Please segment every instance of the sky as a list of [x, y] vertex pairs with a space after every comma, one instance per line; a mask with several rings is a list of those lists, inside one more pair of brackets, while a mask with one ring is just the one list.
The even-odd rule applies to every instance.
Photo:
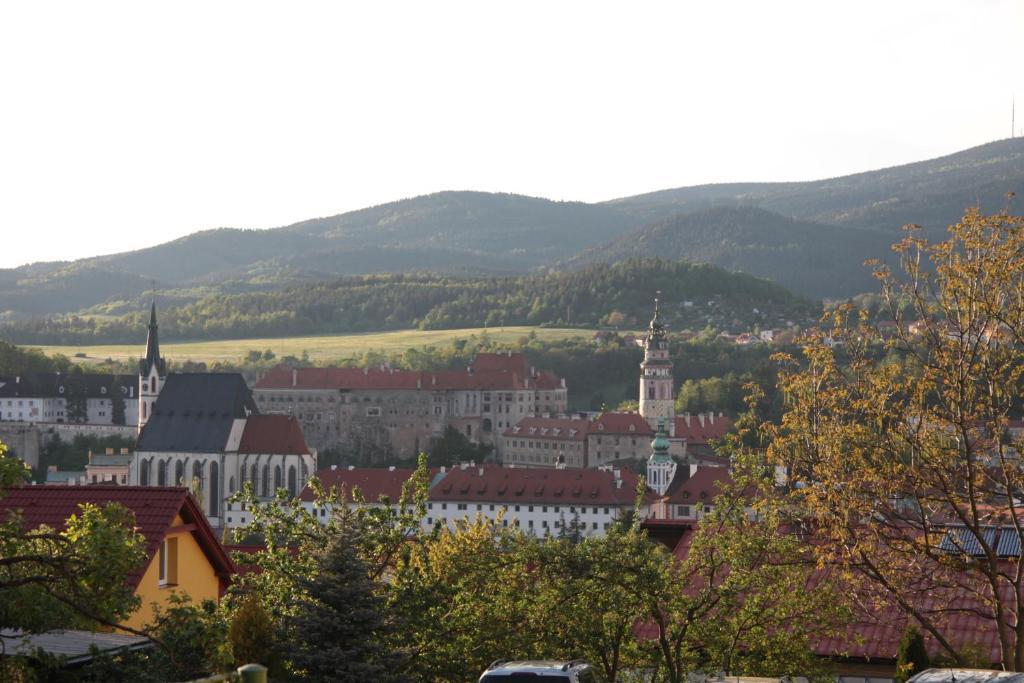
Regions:
[[784, 1], [569, 2], [445, 2], [114, 2], [74, 1], [0, 3], [0, 267], [131, 250], [214, 227], [269, 228], [441, 190], [495, 191], [591, 202], [673, 187], [728, 181], [812, 180], [931, 158], [1010, 136], [1011, 99], [1016, 95], [1018, 131], [1024, 128], [1024, 0]]

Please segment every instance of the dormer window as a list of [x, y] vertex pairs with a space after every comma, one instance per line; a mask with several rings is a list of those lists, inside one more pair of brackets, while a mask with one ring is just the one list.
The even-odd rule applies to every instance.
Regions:
[[598, 424], [598, 430], [600, 431], [604, 431], [604, 425], [602, 424]]
[[635, 432], [636, 428], [635, 425], [631, 424], [629, 426], [629, 431], [631, 432]]

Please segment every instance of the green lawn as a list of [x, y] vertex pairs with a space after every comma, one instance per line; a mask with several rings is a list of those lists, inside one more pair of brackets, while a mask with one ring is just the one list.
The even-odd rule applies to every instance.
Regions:
[[[164, 356], [175, 361], [235, 361], [251, 350], [272, 350], [278, 357], [287, 355], [300, 356], [305, 350], [312, 360], [332, 360], [344, 358], [372, 349], [387, 352], [427, 346], [446, 346], [454, 339], [465, 339], [483, 332], [483, 328], [426, 331], [408, 330], [390, 332], [307, 337], [229, 340], [177, 343], [161, 342], [161, 351]], [[57, 346], [38, 347], [48, 354], [59, 353], [72, 357], [79, 353], [85, 354], [85, 358], [74, 358], [79, 361], [94, 363], [110, 358], [116, 360], [136, 359], [144, 353], [144, 344], [129, 345]], [[522, 327], [488, 328], [486, 332], [492, 340], [503, 343], [512, 342], [534, 331], [539, 339], [554, 340], [580, 336], [589, 337], [594, 333], [590, 330], [563, 328]]]

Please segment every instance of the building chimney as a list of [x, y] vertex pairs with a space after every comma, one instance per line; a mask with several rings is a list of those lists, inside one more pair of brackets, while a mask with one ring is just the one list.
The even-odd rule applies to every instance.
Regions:
[[93, 453], [90, 448], [90, 450], [88, 450], [88, 455], [87, 460], [88, 464], [92, 464], [93, 462]]
[[688, 429], [690, 426], [690, 413], [687, 411], [686, 413], [685, 411], [683, 416], [686, 423]]
[[296, 368], [292, 368], [292, 386], [295, 387], [297, 386], [297, 370]]
[[481, 477], [485, 476], [484, 475], [484, 468], [482, 467], [481, 466], [478, 470], [478, 475]]
[[130, 452], [128, 447], [122, 447], [120, 450], [120, 454], [123, 455], [129, 455]]
[[57, 465], [48, 465], [47, 470], [47, 472], [57, 472], [58, 470]]
[[114, 449], [115, 448], [109, 447], [105, 449], [105, 454], [108, 455], [114, 455]]
[[394, 472], [396, 468], [393, 465], [388, 467], [388, 471], [390, 472]]

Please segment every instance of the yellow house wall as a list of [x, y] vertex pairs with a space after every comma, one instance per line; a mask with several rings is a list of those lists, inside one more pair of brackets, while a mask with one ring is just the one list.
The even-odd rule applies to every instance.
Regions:
[[[159, 586], [159, 552], [155, 553], [135, 592], [142, 602], [141, 606], [124, 624], [130, 627], [139, 628], [153, 621], [153, 602], [165, 609], [172, 594], [188, 595], [196, 605], [206, 599], [219, 600], [219, 582], [213, 568], [190, 531], [179, 531], [169, 535], [168, 538], [177, 538], [177, 585]], [[184, 524], [180, 517], [176, 517], [172, 527]]]

